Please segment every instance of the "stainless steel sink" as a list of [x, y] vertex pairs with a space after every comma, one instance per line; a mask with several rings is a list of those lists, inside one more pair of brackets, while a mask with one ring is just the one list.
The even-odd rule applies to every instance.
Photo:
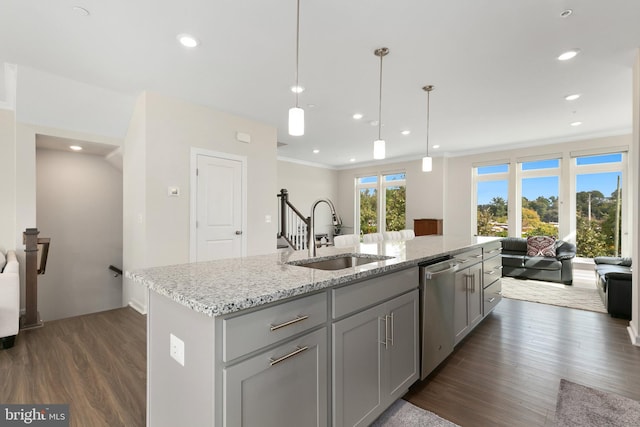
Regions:
[[338, 270], [385, 260], [391, 259], [394, 257], [362, 254], [344, 254], [344, 255], [320, 258], [314, 258], [288, 262], [287, 264], [292, 265], [323, 270]]

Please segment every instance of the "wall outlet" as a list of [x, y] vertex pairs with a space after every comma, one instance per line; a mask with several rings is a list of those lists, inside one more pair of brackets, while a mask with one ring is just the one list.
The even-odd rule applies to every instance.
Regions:
[[177, 361], [180, 365], [184, 366], [184, 342], [173, 334], [170, 334], [170, 356]]

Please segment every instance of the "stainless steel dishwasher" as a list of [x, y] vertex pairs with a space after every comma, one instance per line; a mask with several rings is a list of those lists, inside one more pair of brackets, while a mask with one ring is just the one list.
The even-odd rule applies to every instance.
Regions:
[[430, 373], [453, 351], [453, 322], [455, 273], [458, 268], [457, 262], [453, 259], [442, 257], [433, 261], [420, 264], [420, 325], [421, 347], [421, 371], [420, 380], [424, 379]]

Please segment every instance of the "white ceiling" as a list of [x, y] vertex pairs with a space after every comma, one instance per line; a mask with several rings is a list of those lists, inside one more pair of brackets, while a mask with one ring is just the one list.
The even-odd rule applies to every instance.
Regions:
[[[426, 95], [421, 88], [428, 83], [437, 87], [431, 95], [430, 142], [441, 146], [431, 154], [494, 150], [506, 144], [530, 145], [631, 131], [631, 65], [640, 44], [640, 0], [301, 0], [300, 82], [306, 89], [299, 100], [306, 113], [306, 133], [301, 138], [287, 135], [287, 111], [295, 102], [289, 87], [294, 84], [296, 0], [109, 0], [3, 0], [0, 12], [0, 61], [23, 65], [131, 95], [149, 89], [273, 124], [278, 127], [279, 155], [337, 167], [348, 166], [351, 157], [358, 163], [370, 162], [378, 129], [367, 122], [377, 120], [379, 59], [372, 52], [383, 45], [391, 50], [384, 60], [382, 137], [387, 141], [387, 158], [420, 158], [426, 150]], [[197, 49], [185, 49], [177, 43], [175, 35], [186, 32], [195, 35], [202, 43]], [[571, 48], [581, 48], [581, 54], [567, 63], [555, 60], [558, 55]], [[75, 4], [90, 10], [90, 16], [83, 16], [72, 9]], [[563, 96], [573, 93], [583, 94], [579, 100], [567, 103]], [[351, 119], [354, 112], [365, 114], [361, 122]], [[574, 13], [562, 19], [560, 13], [570, 7]], [[578, 127], [568, 125], [576, 120], [584, 123]], [[412, 130], [409, 136], [399, 134], [404, 129]]]

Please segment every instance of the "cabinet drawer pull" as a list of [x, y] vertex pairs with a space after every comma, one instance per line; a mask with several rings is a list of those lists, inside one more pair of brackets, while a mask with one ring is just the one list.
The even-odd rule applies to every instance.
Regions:
[[278, 325], [271, 325], [270, 327], [270, 331], [275, 331], [284, 327], [290, 326], [291, 325], [302, 321], [308, 319], [309, 316], [304, 315], [306, 316], [297, 316], [296, 318]]
[[496, 271], [494, 270], [492, 270], [486, 273], [489, 275], [491, 275], [495, 274]]
[[469, 259], [467, 258], [455, 258], [455, 261], [459, 262], [463, 264], [469, 261]]
[[480, 259], [478, 258], [482, 258], [484, 256], [481, 254], [477, 255], [476, 255], [473, 257]]
[[390, 329], [390, 336], [389, 341], [391, 346], [395, 345], [394, 344], [394, 315], [392, 312], [389, 317], [390, 317], [391, 322]]
[[491, 250], [487, 253], [489, 254], [492, 254], [496, 252], [498, 252], [502, 249], [493, 249], [495, 250]]
[[269, 359], [270, 363], [270, 366], [273, 366], [301, 353], [305, 351], [309, 348], [308, 346], [300, 347], [298, 346], [294, 351], [286, 355], [276, 359]]
[[497, 298], [493, 297], [489, 299], [488, 302], [491, 303], [494, 301], [495, 301], [495, 299]]

